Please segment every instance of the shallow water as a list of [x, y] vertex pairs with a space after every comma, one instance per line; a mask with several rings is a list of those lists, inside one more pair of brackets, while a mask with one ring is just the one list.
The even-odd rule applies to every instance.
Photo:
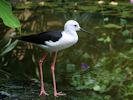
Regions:
[[[68, 95], [58, 98], [54, 98], [53, 94], [52, 81], [50, 69], [51, 57], [52, 55], [50, 54], [45, 62], [43, 70], [44, 70], [44, 75], [45, 85], [46, 91], [51, 95], [40, 99], [45, 100], [54, 100], [52, 99], [66, 100], [115, 100], [113, 96], [116, 92], [111, 91], [111, 93], [107, 93], [108, 95], [106, 97], [106, 92], [96, 91], [87, 87], [80, 87], [80, 83], [77, 78], [77, 82], [79, 85], [74, 84], [74, 80], [72, 78], [76, 74], [79, 76], [83, 76], [87, 73], [93, 71], [93, 68], [100, 57], [107, 55], [111, 57], [116, 53], [113, 52], [124, 52], [132, 48], [132, 44], [125, 44], [123, 40], [126, 38], [121, 36], [122, 25], [120, 25], [121, 16], [107, 15], [98, 12], [92, 13], [88, 11], [75, 10], [71, 10], [65, 11], [45, 8], [41, 8], [21, 10], [14, 11], [19, 18], [21, 22], [22, 26], [22, 31], [21, 35], [37, 33], [44, 31], [51, 30], [63, 29], [64, 23], [69, 19], [74, 19], [78, 21], [81, 27], [90, 32], [91, 34], [86, 33], [82, 32], [78, 32], [79, 37], [79, 41], [77, 44], [70, 48], [59, 52], [57, 61], [56, 66], [56, 77], [58, 90], [63, 91]], [[39, 79], [38, 66], [38, 62], [44, 52], [45, 51], [33, 44], [23, 42], [19, 41], [16, 47], [10, 52], [2, 57], [1, 56], [1, 60], [0, 79], [1, 77], [0, 91], [5, 91], [11, 95], [4, 100], [40, 100], [39, 94], [40, 88]], [[132, 22], [131, 24], [132, 18], [122, 18], [128, 20], [127, 29], [133, 30], [131, 28]], [[102, 37], [104, 38], [108, 36], [113, 40], [109, 40], [97, 41]], [[114, 65], [112, 63], [109, 67]], [[80, 82], [84, 81], [82, 78]], [[115, 99], [120, 100], [119, 97]], [[5, 31], [1, 29], [1, 32]], [[119, 33], [114, 36], [115, 33]]]

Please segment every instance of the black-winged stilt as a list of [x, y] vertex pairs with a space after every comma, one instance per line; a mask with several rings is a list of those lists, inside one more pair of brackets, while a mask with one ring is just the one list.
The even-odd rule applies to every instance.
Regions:
[[[64, 95], [67, 95], [61, 92], [57, 92], [56, 87], [55, 75], [54, 71], [55, 69], [55, 65], [57, 54], [57, 52], [61, 50], [69, 47], [77, 43], [78, 39], [78, 36], [76, 31], [80, 31], [81, 30], [86, 31], [84, 30], [80, 27], [78, 22], [73, 20], [69, 20], [65, 23], [64, 28], [64, 30], [62, 31], [53, 31], [45, 32], [38, 34], [27, 36], [22, 36], [18, 38], [20, 40], [30, 42], [37, 44], [43, 48], [47, 51], [50, 52], [54, 52], [55, 53], [53, 57], [53, 61], [51, 65], [52, 76], [53, 80], [54, 92], [54, 96], [56, 97]], [[47, 52], [42, 56], [42, 57], [39, 62], [40, 74], [40, 79], [41, 87], [40, 96], [43, 95], [48, 95], [44, 89], [43, 74], [42, 69], [42, 65], [47, 55]]]

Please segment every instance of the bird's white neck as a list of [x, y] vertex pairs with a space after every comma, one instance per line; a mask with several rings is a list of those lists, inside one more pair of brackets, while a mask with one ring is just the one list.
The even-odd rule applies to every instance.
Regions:
[[78, 36], [76, 31], [71, 29], [65, 29], [64, 32], [74, 37], [77, 37]]

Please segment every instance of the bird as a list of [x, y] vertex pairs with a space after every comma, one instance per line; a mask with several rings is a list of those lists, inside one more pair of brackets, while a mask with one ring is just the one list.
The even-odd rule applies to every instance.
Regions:
[[80, 26], [78, 22], [74, 20], [70, 20], [66, 21], [66, 22], [64, 26], [64, 30], [62, 31], [52, 31], [44, 32], [37, 34], [35, 34], [27, 36], [22, 36], [18, 37], [18, 39], [23, 41], [30, 42], [36, 44], [42, 48], [44, 48], [46, 52], [44, 53], [42, 57], [39, 61], [40, 80], [41, 89], [40, 91], [40, 95], [38, 96], [42, 96], [45, 95], [43, 96], [49, 95], [45, 90], [44, 88], [43, 73], [42, 69], [43, 65], [44, 60], [45, 62], [46, 56], [47, 56], [49, 52], [54, 54], [52, 58], [53, 60], [51, 66], [52, 78], [53, 80], [54, 94], [55, 97], [62, 96], [66, 95], [66, 94], [61, 92], [57, 92], [55, 76], [55, 66], [57, 55], [57, 54], [60, 50], [68, 48], [72, 46], [78, 42], [78, 38], [77, 31], [81, 31], [80, 30], [87, 32], [88, 31], [86, 31], [82, 28]]

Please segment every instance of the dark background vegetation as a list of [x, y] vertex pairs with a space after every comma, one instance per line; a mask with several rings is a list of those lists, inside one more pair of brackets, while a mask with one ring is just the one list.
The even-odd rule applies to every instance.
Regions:
[[[28, 100], [38, 100], [39, 98], [38, 94], [40, 87], [39, 83], [38, 62], [45, 50], [42, 49], [34, 44], [24, 42], [12, 39], [9, 36], [15, 32], [18, 35], [27, 35], [39, 33], [39, 32], [57, 29], [63, 29], [63, 25], [67, 20], [72, 19], [77, 20], [81, 26], [92, 34], [85, 33], [81, 32], [78, 33], [79, 37], [79, 42], [74, 46], [68, 49], [61, 51], [58, 56], [56, 67], [56, 74], [57, 84], [59, 89], [65, 91], [68, 95], [65, 97], [58, 98], [61, 100], [127, 100], [133, 100], [133, 27], [133, 5], [127, 0], [116, 0], [115, 4], [110, 4], [111, 0], [105, 0], [103, 4], [99, 4], [97, 0], [6, 0], [8, 1], [1, 0], [0, 4], [4, 5], [0, 9], [0, 73], [0, 90], [9, 93], [10, 95], [7, 100], [14, 98], [15, 99]], [[50, 73], [51, 54], [44, 63], [44, 79], [46, 83], [46, 90], [52, 95], [45, 99], [52, 100], [53, 98], [52, 93], [53, 95], [51, 72]]]

